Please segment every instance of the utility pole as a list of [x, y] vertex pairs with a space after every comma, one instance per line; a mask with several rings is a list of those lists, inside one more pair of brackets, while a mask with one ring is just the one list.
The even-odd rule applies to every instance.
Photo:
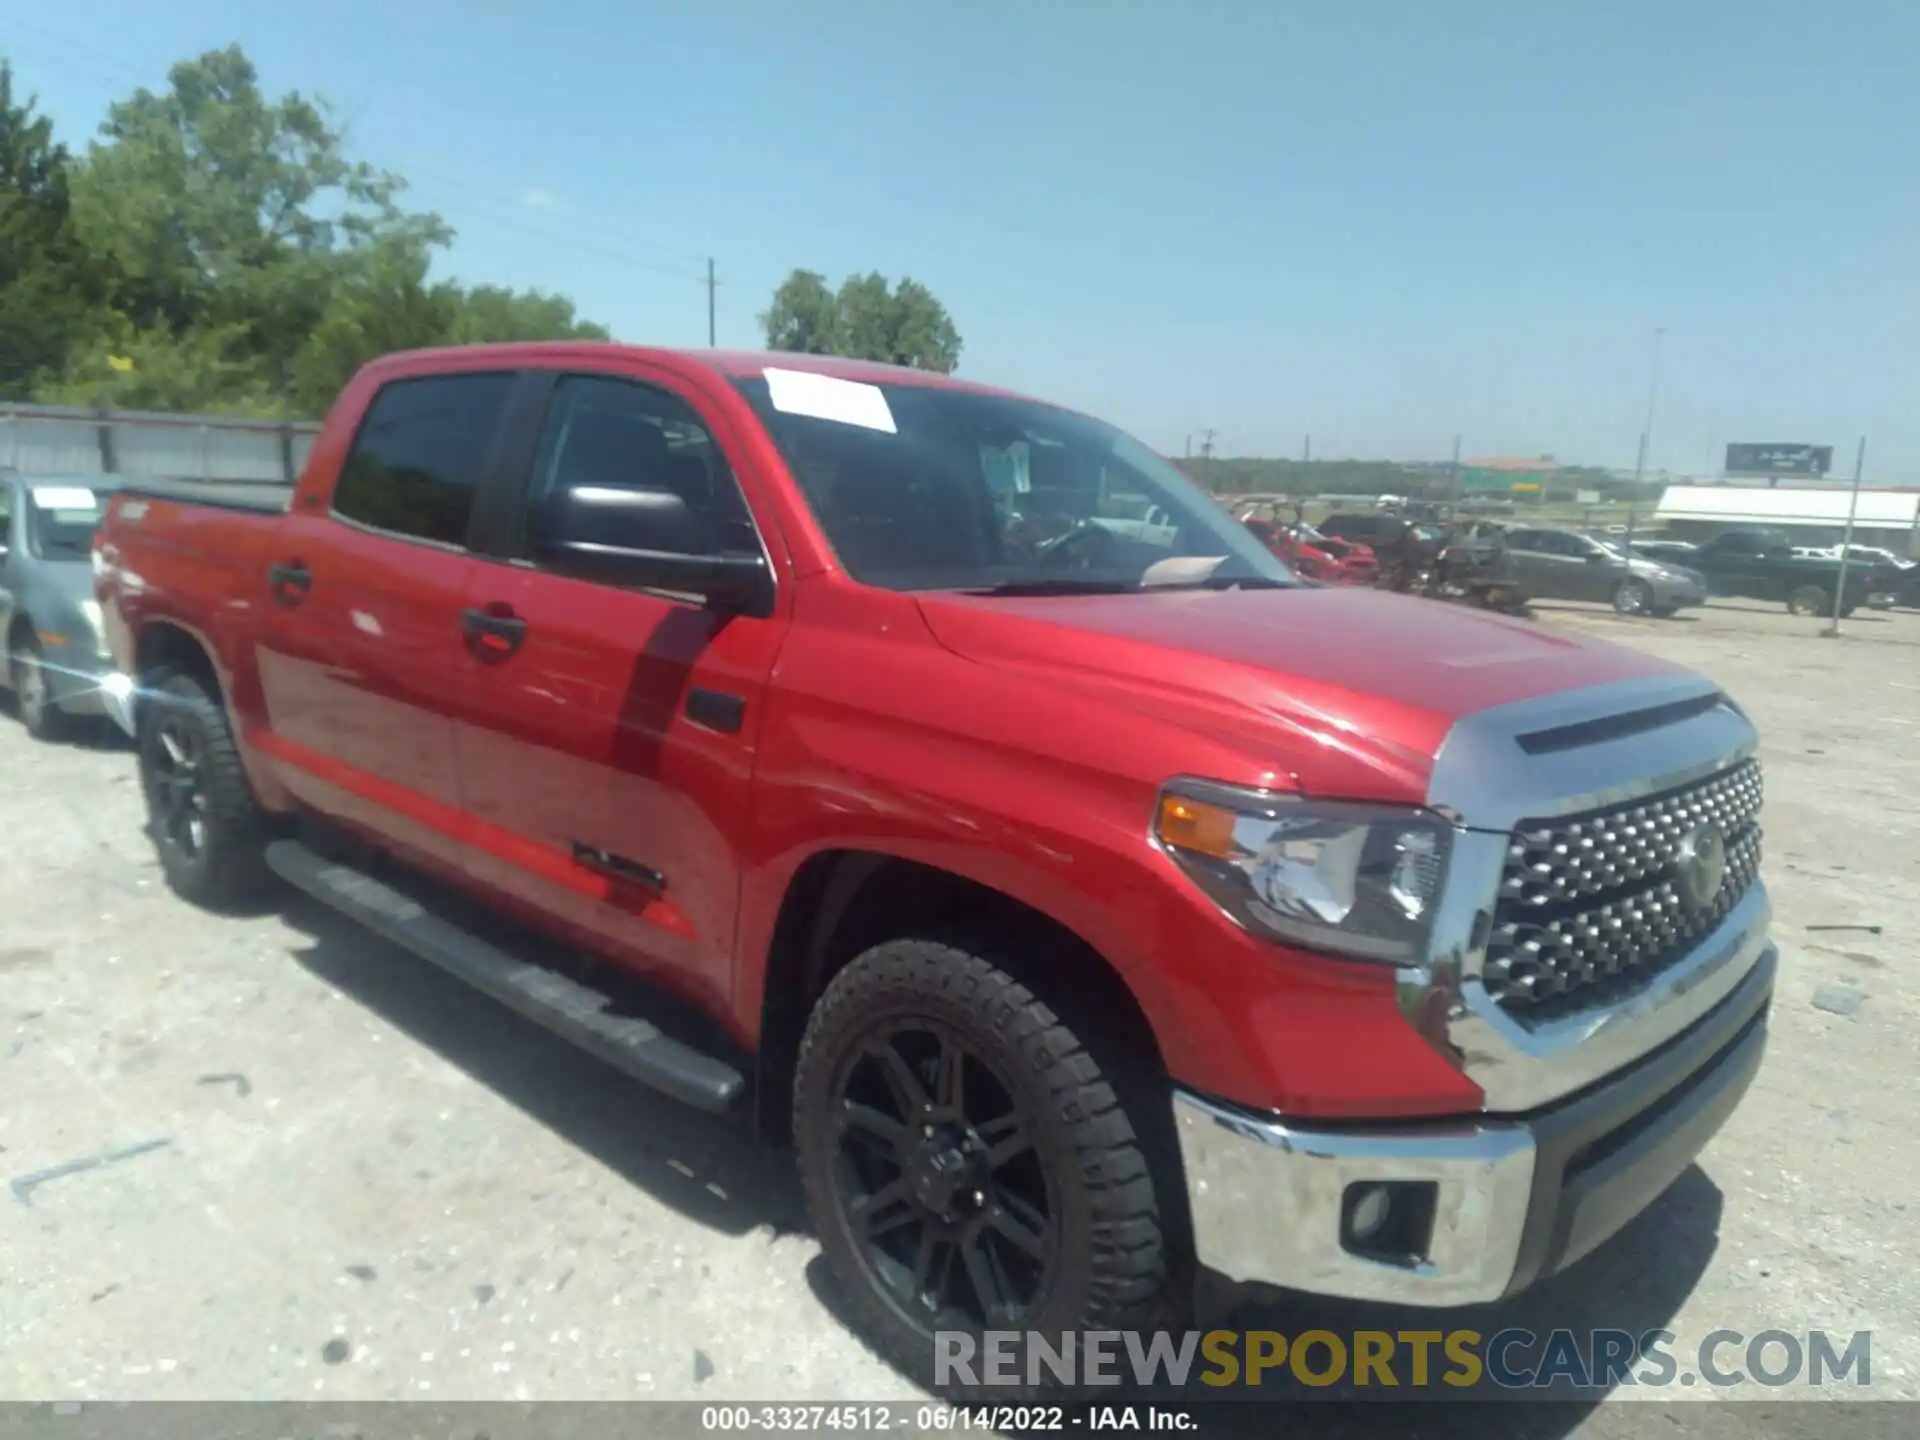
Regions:
[[1462, 498], [1459, 475], [1461, 438], [1459, 434], [1455, 434], [1453, 438], [1449, 473], [1448, 498], [1452, 500], [1458, 500]]
[[1636, 526], [1638, 505], [1643, 477], [1649, 454], [1650, 440], [1653, 426], [1663, 340], [1666, 332], [1665, 327], [1656, 327], [1645, 421], [1640, 439], [1623, 548], [1630, 556]]
[[1210, 427], [1198, 433], [1202, 435], [1201, 456], [1204, 461], [1211, 461], [1216, 431]]
[[716, 307], [715, 300], [717, 283], [715, 275], [715, 260], [708, 256], [706, 263], [706, 278], [709, 342], [709, 348], [716, 348], [716, 321], [715, 317]]
[[1833, 603], [1831, 623], [1821, 634], [1830, 638], [1839, 636], [1848, 571], [1851, 539], [1853, 534], [1864, 465], [1865, 438], [1863, 434], [1858, 441], [1847, 519], [1843, 534], [1839, 571]]
[[1311, 450], [1311, 436], [1309, 432], [1303, 438], [1302, 465], [1311, 464], [1312, 453]]

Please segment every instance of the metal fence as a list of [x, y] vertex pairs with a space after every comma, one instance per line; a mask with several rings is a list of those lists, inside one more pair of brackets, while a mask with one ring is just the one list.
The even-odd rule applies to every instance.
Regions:
[[0, 403], [0, 464], [30, 475], [67, 476], [114, 474], [152, 478], [200, 478], [235, 483], [290, 484], [297, 479], [321, 427], [315, 422], [252, 420], [229, 416], [87, 409], [74, 407]]

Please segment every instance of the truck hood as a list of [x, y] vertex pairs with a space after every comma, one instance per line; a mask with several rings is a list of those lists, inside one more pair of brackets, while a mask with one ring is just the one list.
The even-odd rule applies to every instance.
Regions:
[[1373, 590], [1305, 587], [1279, 591], [1156, 591], [1099, 596], [1001, 597], [931, 594], [918, 597], [928, 625], [941, 645], [977, 663], [1031, 669], [1042, 683], [1097, 689], [1105, 700], [1245, 741], [1261, 754], [1298, 757], [1294, 787], [1376, 798], [1423, 799], [1432, 760], [1454, 722], [1466, 714], [1532, 698], [1621, 680], [1685, 672], [1643, 653], [1507, 617]]

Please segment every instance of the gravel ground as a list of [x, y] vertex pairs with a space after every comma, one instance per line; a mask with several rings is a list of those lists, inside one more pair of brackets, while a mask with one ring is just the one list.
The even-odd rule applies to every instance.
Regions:
[[[740, 1125], [709, 1121], [614, 1075], [431, 969], [294, 897], [252, 916], [211, 918], [168, 894], [143, 841], [131, 755], [107, 737], [68, 747], [35, 746], [7, 721], [0, 729], [0, 1099], [0, 1399], [881, 1399], [914, 1395], [836, 1321], [785, 1159], [758, 1151]], [[1920, 898], [1920, 615], [1859, 615], [1838, 641], [1772, 610], [1733, 603], [1669, 622], [1623, 620], [1601, 610], [1554, 606], [1542, 616], [1699, 666], [1756, 715], [1768, 770], [1768, 872], [1784, 959], [1768, 1061], [1744, 1105], [1667, 1197], [1594, 1257], [1515, 1302], [1439, 1324], [1673, 1330], [1679, 1355], [1712, 1329], [1872, 1331], [1873, 1396], [1920, 1399], [1920, 1153], [1911, 1101], [1920, 990], [1910, 944]], [[1668, 1390], [1663, 1400], [1758, 1399], [1767, 1405], [1642, 1404], [1424, 1411], [1419, 1433], [1864, 1435], [1908, 1408], [1800, 1404], [1808, 1390]], [[1217, 1286], [1204, 1287], [1203, 1320], [1278, 1329], [1421, 1326], [1435, 1319]], [[1407, 1407], [1328, 1407], [1312, 1417], [1354, 1434], [1408, 1434]]]

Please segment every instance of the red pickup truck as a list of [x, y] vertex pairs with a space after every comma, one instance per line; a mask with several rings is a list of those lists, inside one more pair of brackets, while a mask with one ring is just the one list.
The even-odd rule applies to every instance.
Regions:
[[1664, 1190], [1734, 1107], [1760, 1062], [1776, 961], [1761, 878], [1756, 733], [1737, 704], [1695, 673], [1594, 640], [1370, 590], [1304, 587], [1234, 518], [1143, 446], [1093, 418], [948, 377], [819, 357], [520, 344], [394, 356], [366, 367], [335, 405], [297, 488], [268, 502], [192, 484], [120, 491], [96, 538], [95, 566], [161, 865], [181, 896], [218, 907], [270, 871], [648, 1082], [710, 1111], [751, 1104], [770, 1138], [792, 1140], [822, 1248], [865, 1335], [910, 1373], [927, 1373], [935, 1330], [1155, 1328], [1178, 1316], [1194, 1267], [1327, 1294], [1434, 1305], [1494, 1301], [1584, 1256]]

